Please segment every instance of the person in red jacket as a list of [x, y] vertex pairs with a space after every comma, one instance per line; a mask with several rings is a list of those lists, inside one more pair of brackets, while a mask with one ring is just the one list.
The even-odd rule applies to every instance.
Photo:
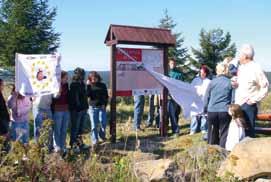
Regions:
[[68, 74], [66, 71], [62, 71], [61, 74], [61, 82], [60, 89], [57, 95], [54, 97], [53, 102], [53, 108], [54, 114], [53, 112], [54, 128], [54, 150], [57, 152], [61, 151], [64, 152], [66, 151], [66, 143], [65, 145], [68, 125], [70, 121], [69, 104], [68, 94], [69, 94], [68, 78]]

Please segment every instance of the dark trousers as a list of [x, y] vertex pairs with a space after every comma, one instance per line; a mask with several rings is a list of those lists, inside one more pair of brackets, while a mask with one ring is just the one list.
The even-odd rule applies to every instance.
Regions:
[[256, 104], [250, 105], [249, 105], [245, 103], [241, 107], [243, 111], [245, 119], [247, 123], [248, 127], [247, 131], [246, 129], [245, 132], [246, 136], [253, 137], [255, 137], [255, 122], [257, 114], [258, 111], [257, 106]]
[[78, 112], [76, 111], [72, 111], [70, 112], [71, 118], [71, 128], [70, 141], [70, 145], [72, 148], [75, 143], [79, 145], [83, 142], [81, 136], [81, 135], [83, 132], [84, 122], [84, 118], [87, 112], [88, 111], [85, 110], [81, 111]]
[[171, 124], [172, 132], [175, 133], [179, 133], [179, 124], [178, 126], [179, 115], [181, 111], [181, 109], [179, 105], [172, 99], [169, 99], [168, 102], [168, 113]]
[[225, 148], [226, 140], [227, 140], [228, 130], [231, 119], [230, 115], [226, 112], [208, 112], [208, 144], [215, 145], [219, 145], [224, 148]]

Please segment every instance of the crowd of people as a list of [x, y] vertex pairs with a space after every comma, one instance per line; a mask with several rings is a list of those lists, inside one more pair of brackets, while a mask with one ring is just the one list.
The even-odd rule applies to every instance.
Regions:
[[89, 74], [86, 83], [85, 80], [85, 73], [84, 69], [76, 68], [70, 84], [68, 83], [69, 77], [66, 71], [61, 71], [61, 82], [59, 92], [55, 94], [46, 95], [38, 97], [30, 97], [22, 95], [18, 92], [15, 91], [14, 85], [6, 103], [3, 96], [4, 82], [1, 78], [0, 81], [0, 135], [15, 141], [20, 141], [22, 144], [27, 145], [29, 141], [29, 114], [32, 110], [34, 121], [34, 138], [36, 142], [39, 138], [40, 134], [40, 130], [43, 126], [43, 122], [49, 119], [53, 121], [53, 132], [49, 134], [48, 148], [50, 151], [61, 152], [66, 152], [66, 139], [68, 127], [70, 122], [70, 145], [71, 149], [77, 152], [88, 147], [82, 140], [82, 134], [84, 131], [84, 122], [88, 112], [89, 113], [91, 124], [91, 137], [93, 146], [97, 145], [100, 137], [101, 140], [106, 140], [106, 107], [108, 100], [108, 94], [106, 85], [102, 81], [100, 75], [94, 71]]
[[[254, 61], [254, 48], [248, 44], [244, 44], [239, 51], [239, 56], [236, 58], [227, 57], [222, 61], [217, 64], [215, 72], [216, 72], [215, 76], [211, 76], [209, 68], [205, 65], [202, 65], [197, 76], [192, 80], [191, 85], [194, 86], [198, 95], [202, 100], [204, 106], [197, 111], [191, 111], [190, 116], [191, 120], [190, 129], [190, 135], [192, 135], [199, 131], [201, 131], [208, 144], [217, 145], [230, 150], [246, 136], [251, 137], [255, 137], [255, 123], [257, 112], [257, 104], [268, 94], [269, 82], [259, 64]], [[168, 116], [171, 123], [172, 133], [177, 136], [179, 133], [178, 117], [180, 113], [180, 106], [169, 96], [168, 108], [167, 106]], [[158, 104], [154, 105], [154, 97], [161, 101], [158, 96], [151, 95], [149, 98], [149, 112], [147, 122], [146, 121], [147, 127], [151, 127], [155, 117], [157, 127], [159, 127], [160, 116], [159, 112], [160, 105]], [[134, 129], [141, 130], [140, 125], [142, 119], [142, 115], [144, 107], [144, 96], [135, 96]], [[176, 63], [172, 58], [169, 62], [169, 76], [175, 79], [182, 80], [182, 74], [176, 68]], [[155, 112], [155, 107], [159, 111]]]
[[[85, 71], [81, 68], [76, 68], [70, 83], [68, 83], [69, 77], [67, 72], [62, 71], [60, 88], [57, 94], [46, 95], [38, 97], [29, 97], [22, 95], [13, 87], [7, 102], [3, 96], [4, 81], [0, 78], [0, 134], [12, 140], [18, 140], [27, 146], [29, 139], [29, 114], [32, 110], [34, 119], [34, 138], [37, 142], [43, 122], [48, 119], [53, 120], [53, 131], [50, 135], [49, 149], [56, 152], [62, 151], [66, 152], [66, 139], [68, 127], [70, 125], [70, 145], [71, 149], [77, 152], [87, 147], [84, 143], [82, 137], [84, 130], [84, 126], [85, 116], [89, 115], [91, 123], [91, 140], [94, 147], [98, 145], [99, 140], [105, 141], [107, 120], [106, 115], [106, 108], [108, 101], [108, 93], [106, 85], [102, 82], [102, 78], [96, 71], [90, 72], [85, 82]], [[214, 145], [218, 145], [231, 151], [235, 144], [241, 140], [246, 136], [255, 137], [255, 123], [257, 112], [257, 103], [261, 101], [268, 93], [269, 83], [263, 71], [260, 67], [254, 60], [254, 50], [251, 45], [245, 44], [240, 50], [239, 57], [235, 59], [227, 58], [216, 65], [216, 75], [211, 79], [209, 68], [205, 65], [201, 66], [198, 76], [192, 80], [191, 86], [194, 86], [204, 105], [199, 112], [191, 112], [190, 136], [200, 131], [206, 135], [208, 143]], [[171, 96], [168, 97], [168, 118], [171, 124], [172, 134], [177, 135], [181, 132], [178, 123], [181, 108]], [[149, 98], [150, 109], [147, 121], [147, 127], [152, 127], [154, 119], [157, 128], [160, 124], [160, 108], [161, 98], [157, 95], [151, 95]], [[144, 107], [145, 98], [142, 96], [134, 96], [134, 130], [142, 130], [141, 123]], [[169, 77], [183, 81], [182, 73], [176, 68], [176, 63], [173, 59], [169, 59]]]

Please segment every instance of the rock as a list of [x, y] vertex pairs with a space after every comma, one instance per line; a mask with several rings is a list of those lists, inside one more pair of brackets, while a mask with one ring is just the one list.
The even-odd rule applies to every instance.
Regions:
[[256, 182], [271, 182], [271, 179], [266, 179], [260, 178], [255, 181]]
[[241, 180], [248, 180], [255, 179], [259, 177], [265, 177], [271, 175], [271, 158], [270, 154], [271, 148], [271, 137], [266, 138], [247, 138], [235, 146], [232, 151], [227, 158], [222, 164], [219, 169], [217, 174], [221, 177], [225, 176], [227, 173], [231, 174], [235, 177], [239, 178]]
[[152, 160], [141, 162], [135, 163], [134, 168], [134, 170], [135, 174], [140, 181], [147, 182], [151, 181], [154, 182], [167, 181], [168, 178], [166, 174], [168, 169], [171, 168], [172, 165], [174, 165], [174, 163], [172, 160], [168, 159], [160, 159], [158, 160]]

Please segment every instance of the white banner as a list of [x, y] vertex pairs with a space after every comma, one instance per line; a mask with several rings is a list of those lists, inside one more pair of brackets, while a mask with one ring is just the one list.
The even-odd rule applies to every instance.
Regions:
[[203, 102], [201, 98], [198, 94], [196, 88], [189, 83], [188, 83], [168, 77], [162, 74], [156, 72], [146, 65], [145, 66], [146, 70], [158, 81], [165, 87], [168, 89], [169, 93], [173, 99], [177, 102], [177, 104], [181, 106], [183, 110], [183, 114], [185, 118], [189, 118], [190, 116], [190, 112], [192, 112], [201, 113], [202, 111], [203, 106]]
[[60, 63], [60, 56], [56, 55], [32, 55], [16, 54], [15, 65], [15, 81], [16, 91], [23, 95], [28, 96], [39, 96], [53, 94], [59, 92], [61, 70]]
[[171, 96], [177, 103], [177, 104], [181, 106], [183, 110], [183, 114], [185, 118], [189, 118], [191, 112], [200, 113], [202, 112], [203, 105], [203, 101], [199, 94], [198, 93], [195, 86], [191, 85], [191, 84], [168, 77], [156, 71], [151, 64], [152, 62], [145, 61], [143, 64], [137, 63], [137, 61], [124, 50], [120, 48], [118, 48], [122, 53], [123, 51], [125, 55], [136, 64], [139, 66], [144, 67], [148, 73], [162, 85], [168, 89]]

